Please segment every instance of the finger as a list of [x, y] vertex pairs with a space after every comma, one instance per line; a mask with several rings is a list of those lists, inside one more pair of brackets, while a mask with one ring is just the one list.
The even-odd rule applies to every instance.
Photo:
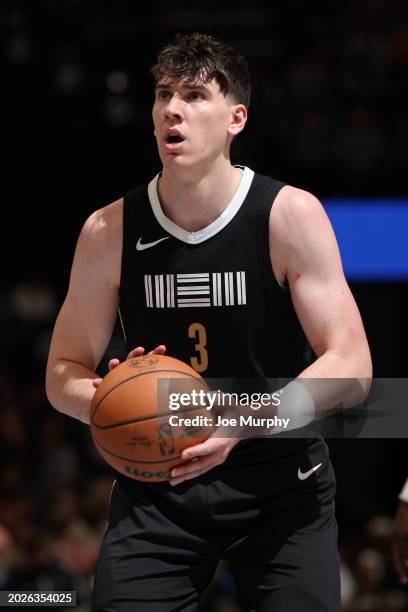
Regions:
[[115, 358], [110, 360], [108, 366], [110, 371], [114, 368], [118, 366], [120, 363], [119, 359], [118, 359]]
[[101, 384], [102, 380], [101, 378], [96, 378], [92, 380], [92, 385], [96, 388]]
[[[198, 476], [203, 474], [213, 468], [217, 464], [213, 461], [208, 460], [201, 462], [201, 460], [199, 464], [199, 469], [196, 469], [185, 472], [177, 471], [181, 468], [177, 468], [176, 475], [175, 477], [171, 477], [170, 481], [170, 485], [173, 486], [185, 481], [195, 478]], [[172, 474], [175, 472], [173, 470]]]
[[156, 354], [159, 355], [164, 354], [166, 351], [166, 346], [164, 345], [160, 345], [148, 353], [148, 355]]
[[188, 475], [183, 478], [178, 478], [170, 479], [169, 483], [172, 487], [173, 486], [177, 485], [183, 482], [194, 478], [202, 474], [201, 470]]
[[201, 469], [211, 462], [211, 458], [207, 457], [193, 459], [187, 463], [180, 465], [173, 469], [171, 473], [171, 477], [183, 477], [188, 474], [193, 473]]
[[145, 351], [144, 347], [139, 346], [134, 349], [127, 355], [127, 359], [130, 359], [139, 356], [141, 356]]
[[207, 455], [214, 451], [214, 445], [212, 440], [209, 439], [204, 442], [193, 446], [186, 449], [182, 451], [181, 456], [182, 460], [189, 460]]

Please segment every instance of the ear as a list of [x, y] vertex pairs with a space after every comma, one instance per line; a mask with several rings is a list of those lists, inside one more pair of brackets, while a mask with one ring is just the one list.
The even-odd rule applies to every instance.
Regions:
[[246, 107], [242, 104], [238, 104], [231, 107], [231, 121], [229, 126], [228, 131], [233, 137], [240, 133], [243, 129], [247, 120], [247, 111]]

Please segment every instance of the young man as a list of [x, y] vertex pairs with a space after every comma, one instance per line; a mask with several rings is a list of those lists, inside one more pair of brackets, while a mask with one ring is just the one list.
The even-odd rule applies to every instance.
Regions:
[[[48, 362], [47, 389], [49, 400], [60, 411], [88, 423], [90, 403], [99, 380], [94, 372], [109, 341], [119, 308], [130, 356], [142, 355], [147, 347], [160, 354], [166, 352], [190, 364], [204, 376], [257, 380], [261, 388], [268, 377], [366, 379], [371, 375], [370, 355], [358, 310], [345, 280], [334, 235], [322, 206], [313, 195], [230, 163], [230, 144], [245, 126], [250, 95], [247, 61], [235, 50], [204, 34], [177, 36], [174, 43], [163, 49], [153, 70], [155, 82], [154, 130], [163, 169], [152, 181], [90, 216], [78, 240], [68, 294], [57, 320]], [[111, 498], [109, 522], [95, 575], [94, 611], [195, 611], [200, 594], [210, 581], [220, 557], [229, 560], [242, 604], [248, 611], [339, 611], [339, 574], [334, 503], [335, 481], [326, 446], [321, 439], [248, 439], [215, 436], [182, 454], [191, 461], [174, 471], [169, 483], [140, 483], [118, 474]], [[317, 358], [311, 365], [307, 358], [308, 340]]]

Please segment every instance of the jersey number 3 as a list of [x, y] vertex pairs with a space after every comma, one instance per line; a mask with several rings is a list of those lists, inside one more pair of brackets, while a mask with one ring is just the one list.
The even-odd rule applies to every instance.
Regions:
[[207, 340], [206, 331], [204, 326], [200, 323], [193, 323], [188, 327], [188, 332], [189, 338], [195, 339], [196, 343], [194, 348], [198, 355], [190, 358], [191, 364], [194, 370], [200, 373], [204, 372], [208, 367], [208, 353], [206, 348]]

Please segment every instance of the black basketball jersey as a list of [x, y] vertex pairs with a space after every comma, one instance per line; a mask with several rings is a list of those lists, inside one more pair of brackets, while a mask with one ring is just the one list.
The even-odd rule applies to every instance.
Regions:
[[279, 286], [272, 269], [269, 252], [269, 218], [271, 207], [283, 183], [244, 168], [240, 184], [232, 200], [219, 218], [199, 232], [189, 232], [179, 227], [164, 215], [157, 194], [158, 175], [148, 184], [133, 190], [124, 197], [123, 222], [123, 248], [120, 293], [120, 314], [128, 350], [140, 345], [149, 350], [160, 344], [166, 344], [168, 354], [188, 363], [205, 378], [233, 378], [242, 391], [242, 379], [252, 380], [252, 390], [263, 391], [269, 387], [263, 385], [267, 378], [293, 378], [306, 367], [311, 352], [292, 305], [289, 290]]

